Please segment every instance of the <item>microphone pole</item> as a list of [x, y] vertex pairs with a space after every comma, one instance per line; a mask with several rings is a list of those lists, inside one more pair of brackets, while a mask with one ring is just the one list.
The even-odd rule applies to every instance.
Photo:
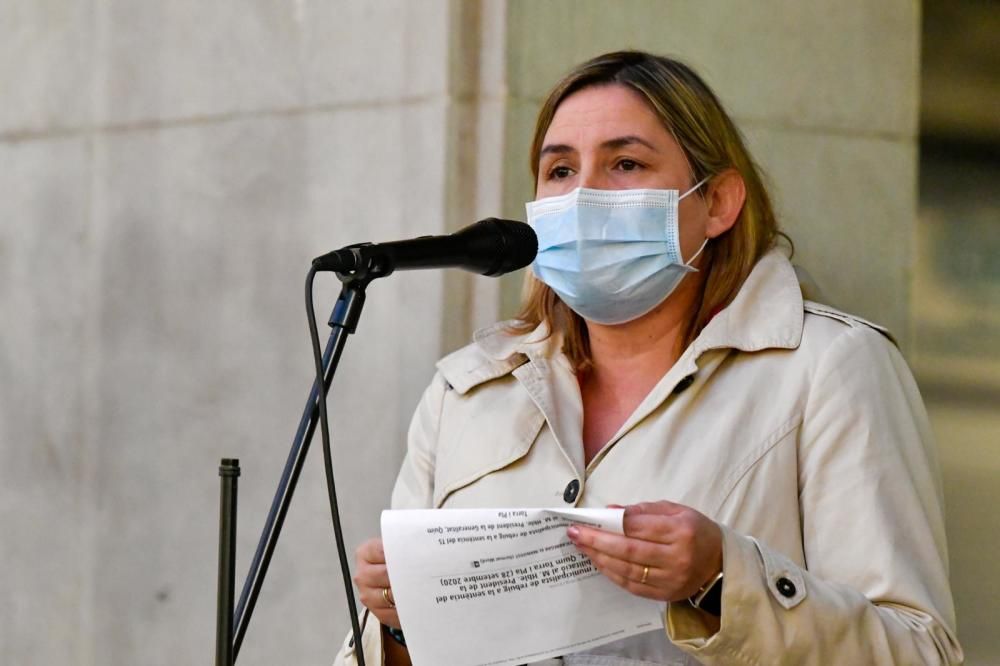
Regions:
[[[319, 422], [320, 390], [315, 381], [311, 390], [288, 456], [235, 611], [233, 623], [234, 628], [232, 658], [234, 662], [244, 641], [249, 622], [257, 601], [315, 430]], [[329, 389], [346, 342], [346, 335], [355, 333], [365, 300], [365, 288], [373, 280], [386, 274], [375, 265], [371, 271], [363, 268], [350, 274], [337, 273], [344, 285], [328, 321], [331, 331], [322, 356], [324, 393]], [[357, 626], [357, 613], [352, 612], [352, 625]], [[353, 588], [348, 584], [347, 592], [353, 600]], [[356, 637], [360, 636], [359, 630], [355, 629]]]
[[[450, 237], [430, 237], [380, 245], [362, 244], [343, 249], [316, 259], [307, 279], [307, 299], [316, 368], [316, 375], [237, 605], [230, 622], [227, 616], [232, 607], [233, 571], [235, 564], [235, 479], [225, 479], [220, 518], [219, 605], [217, 628], [217, 666], [232, 666], [240, 650], [265, 577], [316, 427], [325, 419], [325, 396], [332, 382], [348, 335], [355, 333], [365, 300], [365, 289], [371, 281], [401, 269], [454, 266], [491, 276], [497, 276], [527, 266], [534, 258], [537, 248], [534, 233], [526, 224], [489, 218], [457, 232]], [[333, 270], [344, 285], [328, 321], [332, 331], [321, 355], [316, 335], [311, 293], [312, 277], [320, 270]], [[352, 643], [361, 666], [365, 666], [360, 629], [336, 504], [327, 434], [324, 429], [324, 457], [338, 551], [350, 610], [353, 635]], [[224, 458], [223, 467], [235, 465], [238, 476], [238, 463]], [[218, 646], [232, 645], [231, 651]]]

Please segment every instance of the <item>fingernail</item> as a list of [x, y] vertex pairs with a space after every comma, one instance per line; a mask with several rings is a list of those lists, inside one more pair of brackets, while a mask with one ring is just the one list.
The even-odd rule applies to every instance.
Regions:
[[567, 534], [571, 540], [576, 541], [579, 536], [579, 528], [574, 525], [567, 528]]

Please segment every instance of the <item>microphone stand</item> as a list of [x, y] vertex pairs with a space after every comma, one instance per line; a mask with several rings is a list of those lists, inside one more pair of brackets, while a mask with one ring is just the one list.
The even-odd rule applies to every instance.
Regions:
[[[220, 594], [226, 586], [222, 580], [223, 575], [235, 567], [235, 548], [220, 549], [220, 584], [219, 617], [217, 624], [217, 645], [232, 645], [231, 657], [223, 650], [217, 648], [217, 666], [232, 666], [239, 653], [298, 480], [311, 440], [319, 421], [319, 382], [314, 380], [253, 559], [231, 622], [224, 622], [226, 602]], [[330, 387], [346, 342], [346, 335], [355, 333], [365, 300], [365, 289], [372, 280], [390, 274], [393, 268], [375, 260], [349, 273], [336, 273], [343, 285], [328, 322], [332, 330], [322, 356], [324, 395]], [[349, 573], [344, 571], [345, 586], [348, 597], [355, 645], [362, 665], [361, 636]], [[220, 520], [220, 543], [232, 537], [223, 534], [223, 526], [235, 522], [236, 501], [222, 501]], [[342, 538], [338, 533], [338, 549], [344, 562]]]

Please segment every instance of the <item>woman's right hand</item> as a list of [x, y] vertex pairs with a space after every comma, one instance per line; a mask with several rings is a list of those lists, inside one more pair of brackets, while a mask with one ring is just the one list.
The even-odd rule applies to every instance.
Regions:
[[358, 589], [361, 602], [375, 615], [382, 624], [399, 629], [401, 628], [392, 593], [386, 565], [382, 541], [380, 538], [372, 538], [361, 544], [356, 551], [356, 570], [353, 579]]

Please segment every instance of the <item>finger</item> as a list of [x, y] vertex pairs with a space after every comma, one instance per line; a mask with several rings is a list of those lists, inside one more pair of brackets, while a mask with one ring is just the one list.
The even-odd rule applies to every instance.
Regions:
[[651, 586], [656, 586], [656, 579], [663, 570], [658, 569], [655, 567], [634, 562], [625, 561], [587, 547], [581, 546], [580, 551], [589, 558], [596, 568], [605, 574], [612, 573], [624, 580], [630, 580]]
[[658, 550], [662, 545], [647, 541], [583, 526], [572, 526], [567, 533], [570, 539], [577, 545], [586, 547], [626, 562], [639, 563], [645, 564], [658, 561], [664, 557]]
[[627, 536], [668, 545], [688, 541], [692, 538], [696, 528], [696, 518], [685, 514], [674, 515], [638, 514], [630, 517], [626, 517], [623, 523], [624, 532]]
[[365, 586], [359, 588], [359, 598], [365, 607], [374, 612], [379, 612], [395, 609], [395, 600], [392, 595], [391, 588], [387, 587], [375, 587]]
[[378, 588], [390, 587], [390, 580], [388, 575], [387, 568], [384, 564], [380, 565], [374, 564], [367, 564], [358, 567], [355, 573], [354, 578], [355, 583], [360, 587], [365, 586], [365, 587]]
[[621, 573], [619, 568], [614, 566], [607, 566], [608, 561], [598, 552], [581, 547], [581, 552], [587, 555], [602, 574], [618, 586], [634, 594], [647, 598], [659, 600], [666, 600], [666, 591], [655, 586], [648, 577], [645, 583], [640, 582], [641, 578], [641, 566], [639, 570], [640, 580], [634, 579]]
[[394, 601], [391, 597], [388, 601], [382, 591], [390, 588], [378, 587], [359, 587], [359, 598], [364, 606], [374, 612], [379, 612], [396, 608]]
[[627, 510], [623, 521], [623, 528], [626, 535], [667, 544], [689, 542], [693, 540], [701, 522], [710, 522], [704, 515], [689, 507], [677, 504], [669, 503], [671, 507], [664, 512], [638, 511], [631, 512]]
[[658, 588], [645, 584], [639, 583], [630, 579], [624, 578], [612, 572], [604, 573], [607, 578], [620, 587], [635, 595], [650, 599], [661, 601], [665, 601], [664, 591]]
[[382, 540], [377, 538], [373, 538], [362, 543], [358, 548], [356, 553], [359, 560], [376, 564], [385, 564], [385, 555]]
[[665, 500], [660, 500], [653, 502], [643, 502], [631, 505], [625, 507], [625, 516], [652, 515], [674, 515], [689, 509], [685, 505], [679, 504]]
[[630, 514], [626, 512], [623, 522], [623, 528], [624, 534], [631, 537], [664, 543], [668, 542], [672, 524], [673, 518], [662, 514], [648, 514], [634, 513]]

